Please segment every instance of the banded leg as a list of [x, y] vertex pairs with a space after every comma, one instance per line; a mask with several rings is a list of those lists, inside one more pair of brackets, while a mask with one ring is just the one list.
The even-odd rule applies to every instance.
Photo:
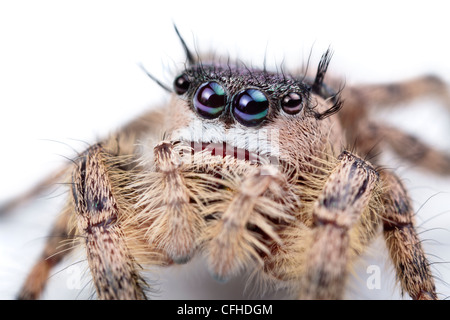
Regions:
[[356, 103], [361, 107], [362, 105], [378, 107], [400, 105], [421, 97], [430, 96], [434, 96], [439, 98], [450, 107], [450, 94], [448, 86], [443, 80], [433, 75], [428, 75], [400, 82], [396, 82], [384, 84], [362, 85], [350, 87], [348, 92], [344, 92], [344, 100], [350, 99], [350, 103]]
[[120, 220], [123, 209], [118, 200], [117, 190], [113, 190], [105, 158], [109, 156], [99, 144], [90, 148], [81, 158], [73, 176], [73, 192], [78, 228], [79, 232], [84, 236], [88, 262], [99, 299], [145, 299], [146, 297], [141, 286], [142, 282], [137, 270], [137, 265], [127, 246], [124, 234], [121, 228]]
[[350, 242], [349, 231], [361, 217], [367, 208], [374, 188], [378, 180], [378, 174], [369, 164], [349, 153], [344, 151], [339, 158], [340, 162], [328, 178], [322, 191], [313, 208], [313, 215], [314, 227], [309, 248], [306, 253], [305, 266], [306, 273], [301, 281], [301, 293], [300, 298], [309, 299], [338, 299], [342, 297], [350, 254]]
[[39, 299], [47, 283], [51, 269], [55, 266], [70, 252], [71, 252], [74, 244], [72, 242], [64, 243], [65, 240], [70, 240], [73, 236], [73, 231], [69, 231], [69, 224], [71, 209], [67, 206], [55, 223], [51, 231], [47, 242], [39, 259], [32, 268], [18, 294], [18, 299], [29, 300]]
[[409, 198], [402, 184], [394, 174], [388, 171], [382, 171], [382, 180], [386, 187], [386, 192], [383, 196], [384, 206], [383, 219], [384, 235], [390, 255], [396, 270], [397, 278], [399, 280], [402, 290], [407, 292], [414, 299], [437, 299], [434, 282], [429, 266], [429, 262], [426, 258], [414, 226], [414, 212]]
[[[385, 127], [373, 122], [369, 121], [370, 115], [369, 111], [375, 108], [403, 106], [407, 103], [419, 98], [427, 96], [432, 96], [442, 100], [450, 111], [450, 90], [447, 84], [439, 78], [434, 76], [424, 76], [406, 81], [393, 83], [355, 86], [350, 86], [344, 89], [342, 93], [345, 104], [341, 111], [338, 114], [343, 126], [347, 129], [347, 141], [354, 145], [358, 153], [374, 161], [382, 150], [382, 144], [387, 142], [402, 155], [406, 158], [412, 151], [425, 150], [430, 151], [431, 148], [419, 141], [419, 140], [400, 131]], [[431, 153], [440, 153], [434, 151], [429, 153], [433, 161], [438, 161], [439, 169], [435, 172], [444, 172], [449, 173], [448, 155], [441, 154], [437, 156]], [[417, 159], [417, 151], [413, 156]], [[425, 160], [420, 162], [425, 164]], [[448, 163], [442, 164], [443, 161]], [[386, 139], [390, 141], [384, 141]]]
[[390, 126], [374, 123], [370, 123], [368, 134], [379, 141], [391, 147], [399, 156], [412, 163], [428, 170], [440, 174], [450, 174], [450, 154], [438, 150], [421, 141], [417, 138], [398, 129]]

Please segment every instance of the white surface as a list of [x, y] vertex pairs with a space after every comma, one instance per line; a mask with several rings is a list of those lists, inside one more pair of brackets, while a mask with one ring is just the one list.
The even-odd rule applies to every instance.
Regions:
[[[450, 81], [450, 58], [448, 10], [445, 1], [378, 1], [370, 5], [360, 1], [279, 1], [164, 1], [157, 4], [153, 1], [4, 1], [0, 2], [0, 138], [2, 150], [0, 160], [0, 203], [26, 189], [58, 167], [74, 154], [72, 147], [80, 152], [85, 145], [139, 114], [148, 107], [165, 101], [166, 94], [136, 66], [141, 62], [154, 75], [170, 85], [177, 68], [183, 66], [184, 54], [171, 24], [175, 22], [189, 44], [200, 51], [213, 50], [221, 54], [229, 53], [255, 65], [262, 65], [266, 52], [268, 65], [279, 65], [284, 62], [286, 70], [305, 64], [312, 47], [312, 65], [314, 69], [322, 52], [331, 46], [335, 53], [329, 70], [346, 77], [347, 83], [398, 80], [424, 73], [435, 73]], [[449, 296], [450, 266], [443, 262], [450, 261], [450, 179], [417, 172], [405, 163], [392, 164], [406, 181], [414, 200], [425, 246], [439, 278], [437, 285], [442, 298]], [[61, 200], [41, 200], [0, 222], [0, 298], [11, 299], [38, 253]], [[431, 107], [427, 104], [415, 104], [413, 109], [385, 118], [446, 150], [450, 150], [450, 116], [441, 106]], [[162, 297], [204, 297], [211, 298], [227, 293], [226, 297], [240, 297], [229, 287], [242, 282], [238, 280], [227, 286], [215, 284], [197, 267], [196, 277], [177, 272], [178, 278], [161, 273]], [[348, 296], [355, 298], [398, 298], [392, 282], [392, 272], [382, 261], [369, 259], [359, 268], [360, 280], [355, 280]], [[52, 277], [47, 298], [84, 298], [90, 296], [88, 286], [80, 293], [70, 280], [79, 269], [66, 268]], [[381, 266], [382, 289], [367, 290], [367, 265]]]

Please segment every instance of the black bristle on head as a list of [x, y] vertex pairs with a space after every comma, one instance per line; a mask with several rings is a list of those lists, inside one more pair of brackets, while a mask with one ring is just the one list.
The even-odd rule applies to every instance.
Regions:
[[182, 45], [186, 55], [187, 60], [190, 65], [192, 65], [196, 63], [194, 56], [191, 51], [188, 47], [186, 43], [182, 37], [178, 29], [175, 24], [173, 25], [176, 33]]
[[319, 120], [322, 120], [336, 113], [341, 109], [343, 105], [343, 101], [340, 99], [338, 95], [332, 97], [335, 101], [332, 107], [331, 107], [322, 113], [317, 113], [315, 114], [315, 118]]
[[138, 64], [139, 67], [145, 72], [148, 77], [158, 84], [161, 88], [170, 93], [173, 93], [173, 90], [169, 87], [163, 83], [147, 71], [142, 64]]
[[[180, 40], [185, 52], [187, 60], [191, 65], [196, 63], [196, 59], [195, 61], [193, 54], [187, 46], [184, 40], [181, 36], [178, 29], [174, 23], [174, 28], [176, 33]], [[158, 85], [166, 91], [170, 93], [173, 93], [173, 91], [170, 87], [163, 83], [147, 71], [142, 64], [138, 64], [141, 69], [146, 73], [148, 77], [158, 84]]]
[[324, 79], [332, 56], [332, 51], [328, 48], [326, 52], [323, 54], [319, 63], [315, 79], [311, 87], [312, 92], [318, 95], [327, 100], [331, 100], [333, 102], [333, 106], [321, 113], [315, 111], [314, 115], [316, 119], [321, 120], [326, 118], [332, 115], [337, 112], [342, 108], [343, 104], [342, 100], [340, 98], [340, 94], [342, 89], [337, 92], [335, 92], [324, 83]]
[[322, 87], [325, 75], [327, 71], [332, 55], [332, 53], [330, 49], [326, 49], [328, 50], [323, 54], [319, 63], [318, 68], [314, 82], [312, 86], [313, 93], [314, 92], [320, 94]]

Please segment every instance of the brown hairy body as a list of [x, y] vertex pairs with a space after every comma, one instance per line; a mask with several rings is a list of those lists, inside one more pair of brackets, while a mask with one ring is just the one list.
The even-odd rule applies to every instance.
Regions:
[[[144, 115], [79, 155], [72, 166], [42, 184], [40, 189], [60, 178], [71, 185], [71, 195], [54, 228], [42, 255], [20, 290], [19, 297], [25, 299], [39, 298], [51, 270], [70, 250], [60, 253], [59, 242], [71, 239], [85, 248], [94, 285], [99, 299], [145, 299], [147, 286], [141, 275], [146, 266], [162, 266], [185, 263], [197, 255], [203, 255], [213, 277], [223, 282], [250, 268], [262, 282], [289, 289], [295, 299], [338, 299], [342, 297], [346, 278], [353, 261], [379, 233], [383, 233], [402, 289], [414, 299], [436, 299], [434, 280], [415, 228], [414, 212], [405, 188], [392, 171], [383, 168], [378, 155], [386, 148], [391, 148], [407, 160], [439, 173], [450, 174], [450, 157], [398, 130], [371, 120], [370, 111], [375, 107], [402, 102], [430, 94], [449, 100], [446, 84], [433, 77], [423, 77], [405, 82], [386, 85], [340, 87], [340, 82], [334, 79], [324, 80], [330, 57], [329, 51], [324, 55], [314, 77], [302, 74], [282, 74], [249, 68], [239, 63], [225, 63], [194, 59], [182, 40], [188, 59], [187, 68], [175, 79], [173, 96], [169, 104]], [[21, 201], [13, 201], [10, 208]]]

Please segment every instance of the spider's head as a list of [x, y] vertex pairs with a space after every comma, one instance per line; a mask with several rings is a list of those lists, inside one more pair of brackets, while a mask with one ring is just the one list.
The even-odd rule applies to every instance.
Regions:
[[195, 151], [209, 149], [216, 155], [229, 156], [257, 162], [261, 158], [280, 158], [293, 151], [283, 149], [290, 148], [287, 143], [283, 144], [279, 139], [301, 138], [301, 133], [315, 128], [302, 128], [302, 124], [311, 126], [311, 122], [319, 122], [339, 110], [341, 104], [336, 93], [332, 92], [323, 82], [324, 76], [331, 56], [329, 50], [323, 55], [315, 78], [301, 77], [286, 74], [251, 68], [242, 63], [227, 63], [201, 61], [194, 57], [180, 36], [188, 61], [186, 69], [176, 77], [173, 84], [173, 91], [174, 98], [167, 111], [170, 123], [171, 142], [179, 141], [191, 144]]

